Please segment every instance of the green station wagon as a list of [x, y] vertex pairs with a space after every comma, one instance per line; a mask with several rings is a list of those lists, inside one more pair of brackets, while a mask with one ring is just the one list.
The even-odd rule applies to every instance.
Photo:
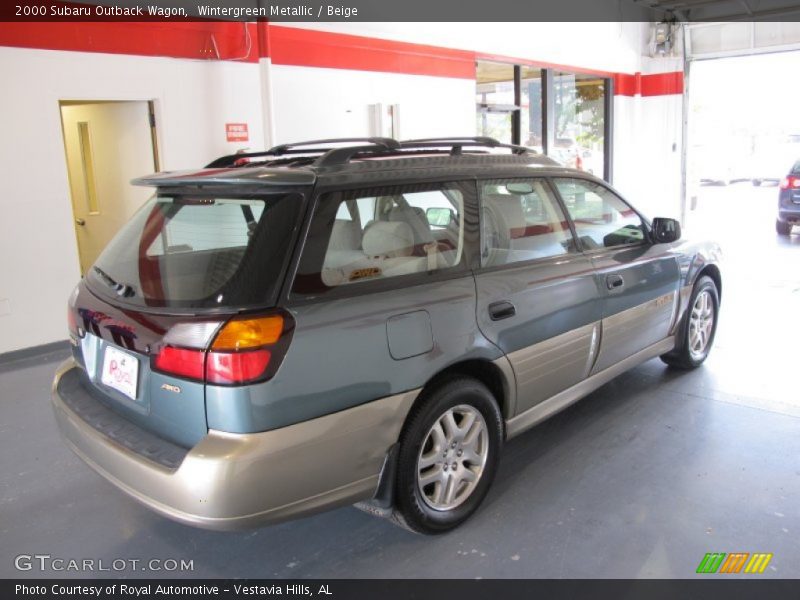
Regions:
[[190, 525], [222, 530], [252, 527], [353, 503], [423, 534], [444, 532], [462, 523], [478, 508], [494, 479], [504, 442], [558, 412], [631, 367], [658, 356], [673, 367], [694, 368], [704, 361], [713, 343], [721, 295], [720, 252], [715, 244], [682, 242], [679, 223], [667, 217], [648, 221], [603, 181], [522, 148], [483, 138], [408, 140], [371, 138], [318, 141], [283, 145], [264, 152], [226, 156], [199, 170], [156, 174], [133, 182], [155, 188], [155, 194], [108, 245], [69, 299], [68, 314], [73, 356], [59, 367], [53, 387], [53, 408], [66, 443], [89, 465], [124, 492], [160, 514]]

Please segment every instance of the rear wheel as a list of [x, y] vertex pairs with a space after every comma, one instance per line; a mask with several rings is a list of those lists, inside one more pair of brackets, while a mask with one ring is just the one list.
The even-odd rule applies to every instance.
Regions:
[[707, 276], [702, 276], [696, 282], [679, 335], [680, 339], [674, 350], [661, 356], [662, 361], [671, 366], [683, 369], [692, 369], [701, 365], [707, 357], [713, 344], [717, 325], [717, 319], [719, 307], [719, 298], [717, 289], [713, 280]]
[[396, 519], [404, 526], [419, 533], [434, 534], [446, 532], [460, 525], [476, 510], [486, 495], [496, 472], [503, 435], [503, 419], [494, 396], [481, 382], [471, 378], [459, 377], [445, 382], [428, 393], [410, 417], [403, 434], [399, 453], [396, 492]]
[[776, 219], [776, 232], [780, 235], [790, 235], [792, 228], [792, 224], [788, 222], [784, 222]]

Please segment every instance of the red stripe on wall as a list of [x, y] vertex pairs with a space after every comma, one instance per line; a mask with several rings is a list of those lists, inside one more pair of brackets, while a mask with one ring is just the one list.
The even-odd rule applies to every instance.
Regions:
[[227, 60], [240, 60], [244, 62], [257, 62], [259, 54], [258, 36], [255, 23], [210, 21], [178, 23], [166, 22], [98, 22], [85, 21], [69, 23], [43, 22], [3, 22], [0, 26], [0, 46], [9, 46], [40, 49], [91, 52], [129, 55], [171, 57], [187, 59]]
[[637, 73], [633, 75], [619, 74], [615, 75], [615, 95], [626, 96], [640, 95], [644, 97], [667, 95], [679, 95], [683, 93], [684, 85], [684, 75], [682, 71], [653, 74], [645, 74]]
[[641, 93], [641, 77], [639, 73], [631, 74], [617, 73], [614, 78], [614, 94], [622, 96], [634, 96]]
[[665, 95], [682, 94], [684, 90], [684, 76], [683, 72], [670, 72], [664, 73], [642, 75], [641, 92], [641, 96], [654, 96]]
[[374, 71], [471, 79], [475, 79], [475, 56], [473, 52], [374, 38], [270, 25], [269, 30], [270, 58], [274, 64], [370, 71]]
[[593, 74], [614, 79], [614, 94], [621, 96], [650, 96], [683, 94], [683, 72], [675, 72], [644, 75], [606, 72], [504, 56], [382, 39], [273, 25], [266, 22], [251, 23], [211, 21], [173, 22], [127, 22], [121, 21], [64, 23], [46, 22], [5, 22], [0, 25], [0, 46], [177, 58], [256, 62], [259, 57], [270, 57], [274, 64], [475, 79], [475, 60], [490, 60], [572, 72]]

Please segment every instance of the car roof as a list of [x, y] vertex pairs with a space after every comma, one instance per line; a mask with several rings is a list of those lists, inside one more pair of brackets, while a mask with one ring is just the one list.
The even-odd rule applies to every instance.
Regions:
[[491, 138], [477, 137], [473, 138], [434, 138], [399, 142], [388, 138], [345, 138], [286, 144], [262, 152], [242, 153], [220, 157], [204, 168], [158, 173], [133, 180], [133, 184], [158, 187], [213, 186], [294, 186], [311, 185], [319, 181], [335, 182], [398, 179], [406, 178], [433, 179], [450, 176], [487, 175], [496, 172], [500, 176], [516, 172], [527, 175], [533, 168], [580, 173], [526, 147], [504, 144]]

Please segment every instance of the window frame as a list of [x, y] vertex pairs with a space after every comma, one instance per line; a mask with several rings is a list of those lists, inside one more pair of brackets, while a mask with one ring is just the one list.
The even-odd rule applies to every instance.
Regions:
[[[572, 174], [567, 175], [549, 175], [551, 188], [556, 194], [569, 222], [578, 246], [584, 254], [593, 255], [611, 251], [616, 252], [622, 249], [629, 249], [652, 245], [651, 230], [651, 223], [645, 216], [627, 201], [605, 181]], [[636, 214], [642, 222], [643, 228], [643, 239], [640, 243], [596, 248], [585, 248], [583, 243], [577, 233], [577, 227], [562, 194], [557, 185], [556, 181], [562, 179], [568, 179], [588, 182], [603, 188]]]
[[484, 273], [548, 263], [580, 256], [585, 252], [577, 236], [573, 222], [560, 195], [553, 184], [550, 177], [546, 175], [535, 175], [531, 176], [492, 177], [476, 179], [479, 214], [482, 215], [483, 201], [482, 186], [488, 182], [495, 181], [510, 182], [525, 182], [538, 179], [551, 194], [555, 204], [562, 213], [567, 223], [575, 251], [551, 256], [534, 258], [523, 261], [519, 261], [495, 265], [482, 265], [483, 241], [483, 221], [481, 216], [479, 223], [478, 259], [478, 266], [476, 270]]
[[[459, 278], [469, 275], [475, 268], [475, 261], [479, 259], [479, 223], [477, 203], [477, 188], [474, 177], [448, 177], [422, 181], [390, 181], [382, 184], [375, 181], [350, 185], [340, 185], [320, 187], [314, 190], [308, 213], [307, 221], [302, 234], [302, 243], [298, 249], [295, 263], [287, 283], [284, 297], [288, 305], [302, 305], [339, 299], [356, 297], [407, 288]], [[322, 210], [330, 210], [330, 226], [326, 229], [324, 243], [320, 249], [317, 267], [321, 269], [330, 240], [336, 213], [341, 202], [335, 202], [334, 194], [352, 195], [353, 199], [373, 195], [379, 190], [383, 191], [379, 195], [389, 195], [389, 189], [399, 194], [405, 189], [406, 193], [434, 191], [445, 188], [458, 189], [463, 197], [464, 222], [462, 258], [459, 264], [447, 268], [356, 282], [347, 285], [327, 286], [323, 289], [306, 292], [297, 290], [298, 279], [303, 276], [304, 262], [314, 260], [307, 255], [310, 238], [318, 233], [314, 228]]]
[[514, 104], [508, 105], [476, 103], [476, 110], [479, 114], [481, 111], [503, 113], [511, 116], [511, 140], [513, 144], [522, 144], [521, 117], [521, 71], [523, 67], [530, 69], [541, 69], [541, 105], [542, 121], [541, 125], [543, 154], [549, 156], [550, 150], [555, 148], [556, 115], [555, 102], [555, 83], [554, 79], [556, 72], [575, 75], [592, 75], [603, 80], [604, 122], [603, 154], [604, 156], [602, 174], [595, 175], [610, 184], [613, 183], [614, 127], [614, 78], [605, 73], [594, 72], [589, 70], [560, 68], [529, 62], [522, 63], [487, 55], [478, 54], [475, 59], [476, 69], [478, 62], [501, 64], [513, 67]]

